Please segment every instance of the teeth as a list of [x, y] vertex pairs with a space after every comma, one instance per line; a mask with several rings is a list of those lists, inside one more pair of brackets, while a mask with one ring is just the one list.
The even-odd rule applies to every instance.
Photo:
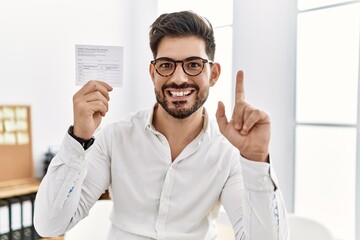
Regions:
[[190, 91], [179, 92], [171, 91], [171, 92], [172, 96], [186, 96], [190, 94], [192, 92]]

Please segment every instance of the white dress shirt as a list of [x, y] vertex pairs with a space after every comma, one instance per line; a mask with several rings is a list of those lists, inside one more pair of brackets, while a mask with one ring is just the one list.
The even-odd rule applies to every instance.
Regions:
[[180, 154], [176, 159], [172, 161], [169, 143], [165, 137], [152, 126], [153, 109], [131, 114], [122, 120], [106, 126], [96, 133], [94, 144], [87, 151], [67, 133], [64, 139], [59, 152], [52, 160], [47, 173], [43, 179], [36, 197], [34, 223], [39, 234], [43, 236], [55, 236], [63, 234], [88, 214], [89, 210], [107, 188], [108, 189], [114, 206], [110, 217], [112, 224], [107, 240], [147, 240], [151, 239], [186, 240], [209, 240], [217, 239], [216, 219], [222, 204], [232, 224], [237, 239], [256, 240], [286, 240], [288, 233], [288, 226], [285, 206], [280, 192], [276, 184], [274, 173], [268, 163], [261, 163], [243, 159], [238, 150], [229, 143], [220, 133], [216, 122], [209, 121], [206, 112], [203, 130]]

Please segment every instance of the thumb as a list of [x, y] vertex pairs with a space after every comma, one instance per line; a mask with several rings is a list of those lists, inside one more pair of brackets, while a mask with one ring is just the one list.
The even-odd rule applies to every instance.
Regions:
[[223, 132], [223, 131], [226, 127], [228, 125], [228, 121], [226, 116], [225, 113], [225, 108], [224, 104], [220, 101], [218, 103], [218, 107], [216, 112], [216, 116], [217, 122], [219, 126], [220, 131]]

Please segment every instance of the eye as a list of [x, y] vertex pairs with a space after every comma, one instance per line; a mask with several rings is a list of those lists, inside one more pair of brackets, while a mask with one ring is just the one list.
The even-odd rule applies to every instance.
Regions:
[[174, 67], [174, 63], [170, 62], [165, 62], [163, 61], [158, 63], [160, 64], [158, 65], [160, 69], [164, 69], [164, 70], [168, 69], [172, 69]]
[[200, 61], [190, 61], [192, 62], [187, 62], [186, 65], [187, 68], [190, 69], [198, 69], [202, 67], [202, 62]]

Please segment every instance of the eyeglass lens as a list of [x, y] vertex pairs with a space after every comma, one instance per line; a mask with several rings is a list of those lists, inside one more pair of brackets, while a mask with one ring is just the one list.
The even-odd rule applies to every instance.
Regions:
[[177, 61], [169, 59], [160, 59], [162, 58], [155, 60], [155, 68], [158, 73], [163, 76], [169, 76], [174, 73], [177, 66], [177, 63], [181, 63], [183, 69], [185, 73], [191, 76], [195, 76], [199, 75], [202, 71], [204, 67], [204, 65], [207, 61], [201, 58], [189, 59], [188, 59], [181, 61]]

